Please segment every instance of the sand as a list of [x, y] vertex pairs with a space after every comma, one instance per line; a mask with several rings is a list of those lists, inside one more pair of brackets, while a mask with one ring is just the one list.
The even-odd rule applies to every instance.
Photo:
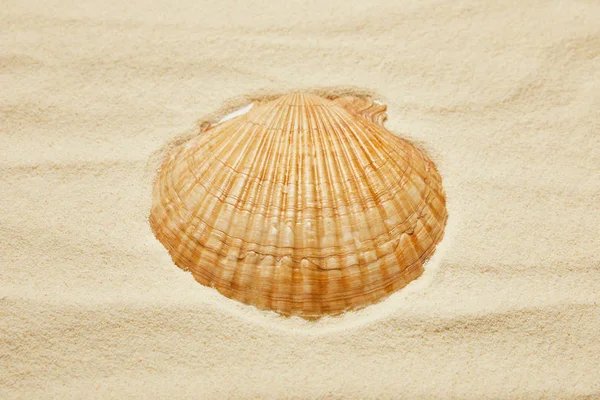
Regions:
[[[0, 11], [1, 58], [0, 195], [0, 399], [17, 398], [256, 398], [379, 398], [383, 399], [600, 398], [600, 3], [596, 1], [467, 1], [291, 2], [254, 4], [230, 1], [177, 3], [145, 0], [92, 2], [7, 0]], [[283, 318], [231, 301], [196, 283], [190, 274], [178, 269], [148, 227], [150, 192], [157, 156], [165, 145], [197, 129], [198, 122], [249, 95], [319, 87], [368, 90], [389, 107], [387, 127], [424, 148], [439, 166], [447, 193], [450, 216], [445, 238], [422, 277], [383, 302], [363, 310], [315, 322]]]

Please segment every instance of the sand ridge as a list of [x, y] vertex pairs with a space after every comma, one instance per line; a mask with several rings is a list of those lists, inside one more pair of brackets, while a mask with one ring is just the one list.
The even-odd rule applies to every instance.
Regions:
[[[397, 2], [386, 0], [352, 4], [340, 1], [272, 3], [204, 2], [83, 2], [6, 1], [0, 13], [0, 39], [3, 45], [0, 135], [0, 398], [462, 398], [600, 398], [600, 234], [600, 133], [598, 111], [600, 107], [600, 5], [593, 1], [453, 1]], [[190, 275], [176, 268], [148, 226], [154, 158], [166, 144], [198, 130], [198, 120], [211, 119], [256, 95], [317, 87], [350, 87], [367, 89], [388, 106], [387, 128], [424, 148], [438, 166], [448, 198], [449, 219], [445, 239], [421, 278], [380, 304], [344, 316], [315, 322], [283, 318], [243, 306], [197, 284]]]

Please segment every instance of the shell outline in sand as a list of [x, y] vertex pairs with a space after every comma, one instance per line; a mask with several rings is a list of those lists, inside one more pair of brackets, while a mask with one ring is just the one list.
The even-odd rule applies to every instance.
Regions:
[[150, 224], [156, 237], [167, 249], [176, 265], [192, 274], [200, 284], [213, 287], [227, 297], [281, 314], [312, 318], [369, 305], [386, 297], [422, 274], [423, 264], [432, 254], [443, 235], [447, 217], [446, 202], [440, 176], [431, 160], [412, 144], [384, 129], [386, 107], [367, 98], [348, 96], [328, 98], [306, 93], [293, 93], [268, 101], [255, 103], [248, 112], [214, 125], [172, 150], [163, 162], [154, 185]]

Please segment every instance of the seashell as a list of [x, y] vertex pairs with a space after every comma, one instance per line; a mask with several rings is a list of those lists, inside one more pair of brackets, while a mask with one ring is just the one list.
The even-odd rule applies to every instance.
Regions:
[[243, 303], [289, 315], [313, 318], [371, 304], [387, 296], [421, 275], [424, 263], [443, 236], [447, 215], [441, 178], [431, 160], [409, 142], [383, 128], [386, 107], [369, 99], [347, 96], [330, 99], [307, 93], [292, 93], [270, 101], [257, 103], [246, 113], [211, 127], [173, 150], [164, 161], [155, 183], [150, 221], [155, 236], [167, 249], [176, 265], [191, 272], [197, 281]]

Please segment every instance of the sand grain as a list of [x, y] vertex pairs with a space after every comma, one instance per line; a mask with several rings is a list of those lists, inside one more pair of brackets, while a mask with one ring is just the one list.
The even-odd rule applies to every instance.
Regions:
[[[180, 3], [141, 0], [92, 2], [8, 0], [0, 13], [1, 67], [0, 178], [0, 398], [7, 398], [368, 398], [600, 398], [600, 116], [600, 4], [594, 1], [490, 1], [360, 2], [352, 6], [342, 1], [252, 5], [233, 1]], [[375, 91], [388, 106], [387, 127], [427, 149], [443, 176], [450, 216], [446, 238], [424, 276], [383, 303], [339, 319], [326, 319], [315, 324], [263, 313], [238, 304], [196, 284], [190, 275], [175, 267], [148, 227], [152, 155], [231, 99], [250, 93], [348, 85]]]

